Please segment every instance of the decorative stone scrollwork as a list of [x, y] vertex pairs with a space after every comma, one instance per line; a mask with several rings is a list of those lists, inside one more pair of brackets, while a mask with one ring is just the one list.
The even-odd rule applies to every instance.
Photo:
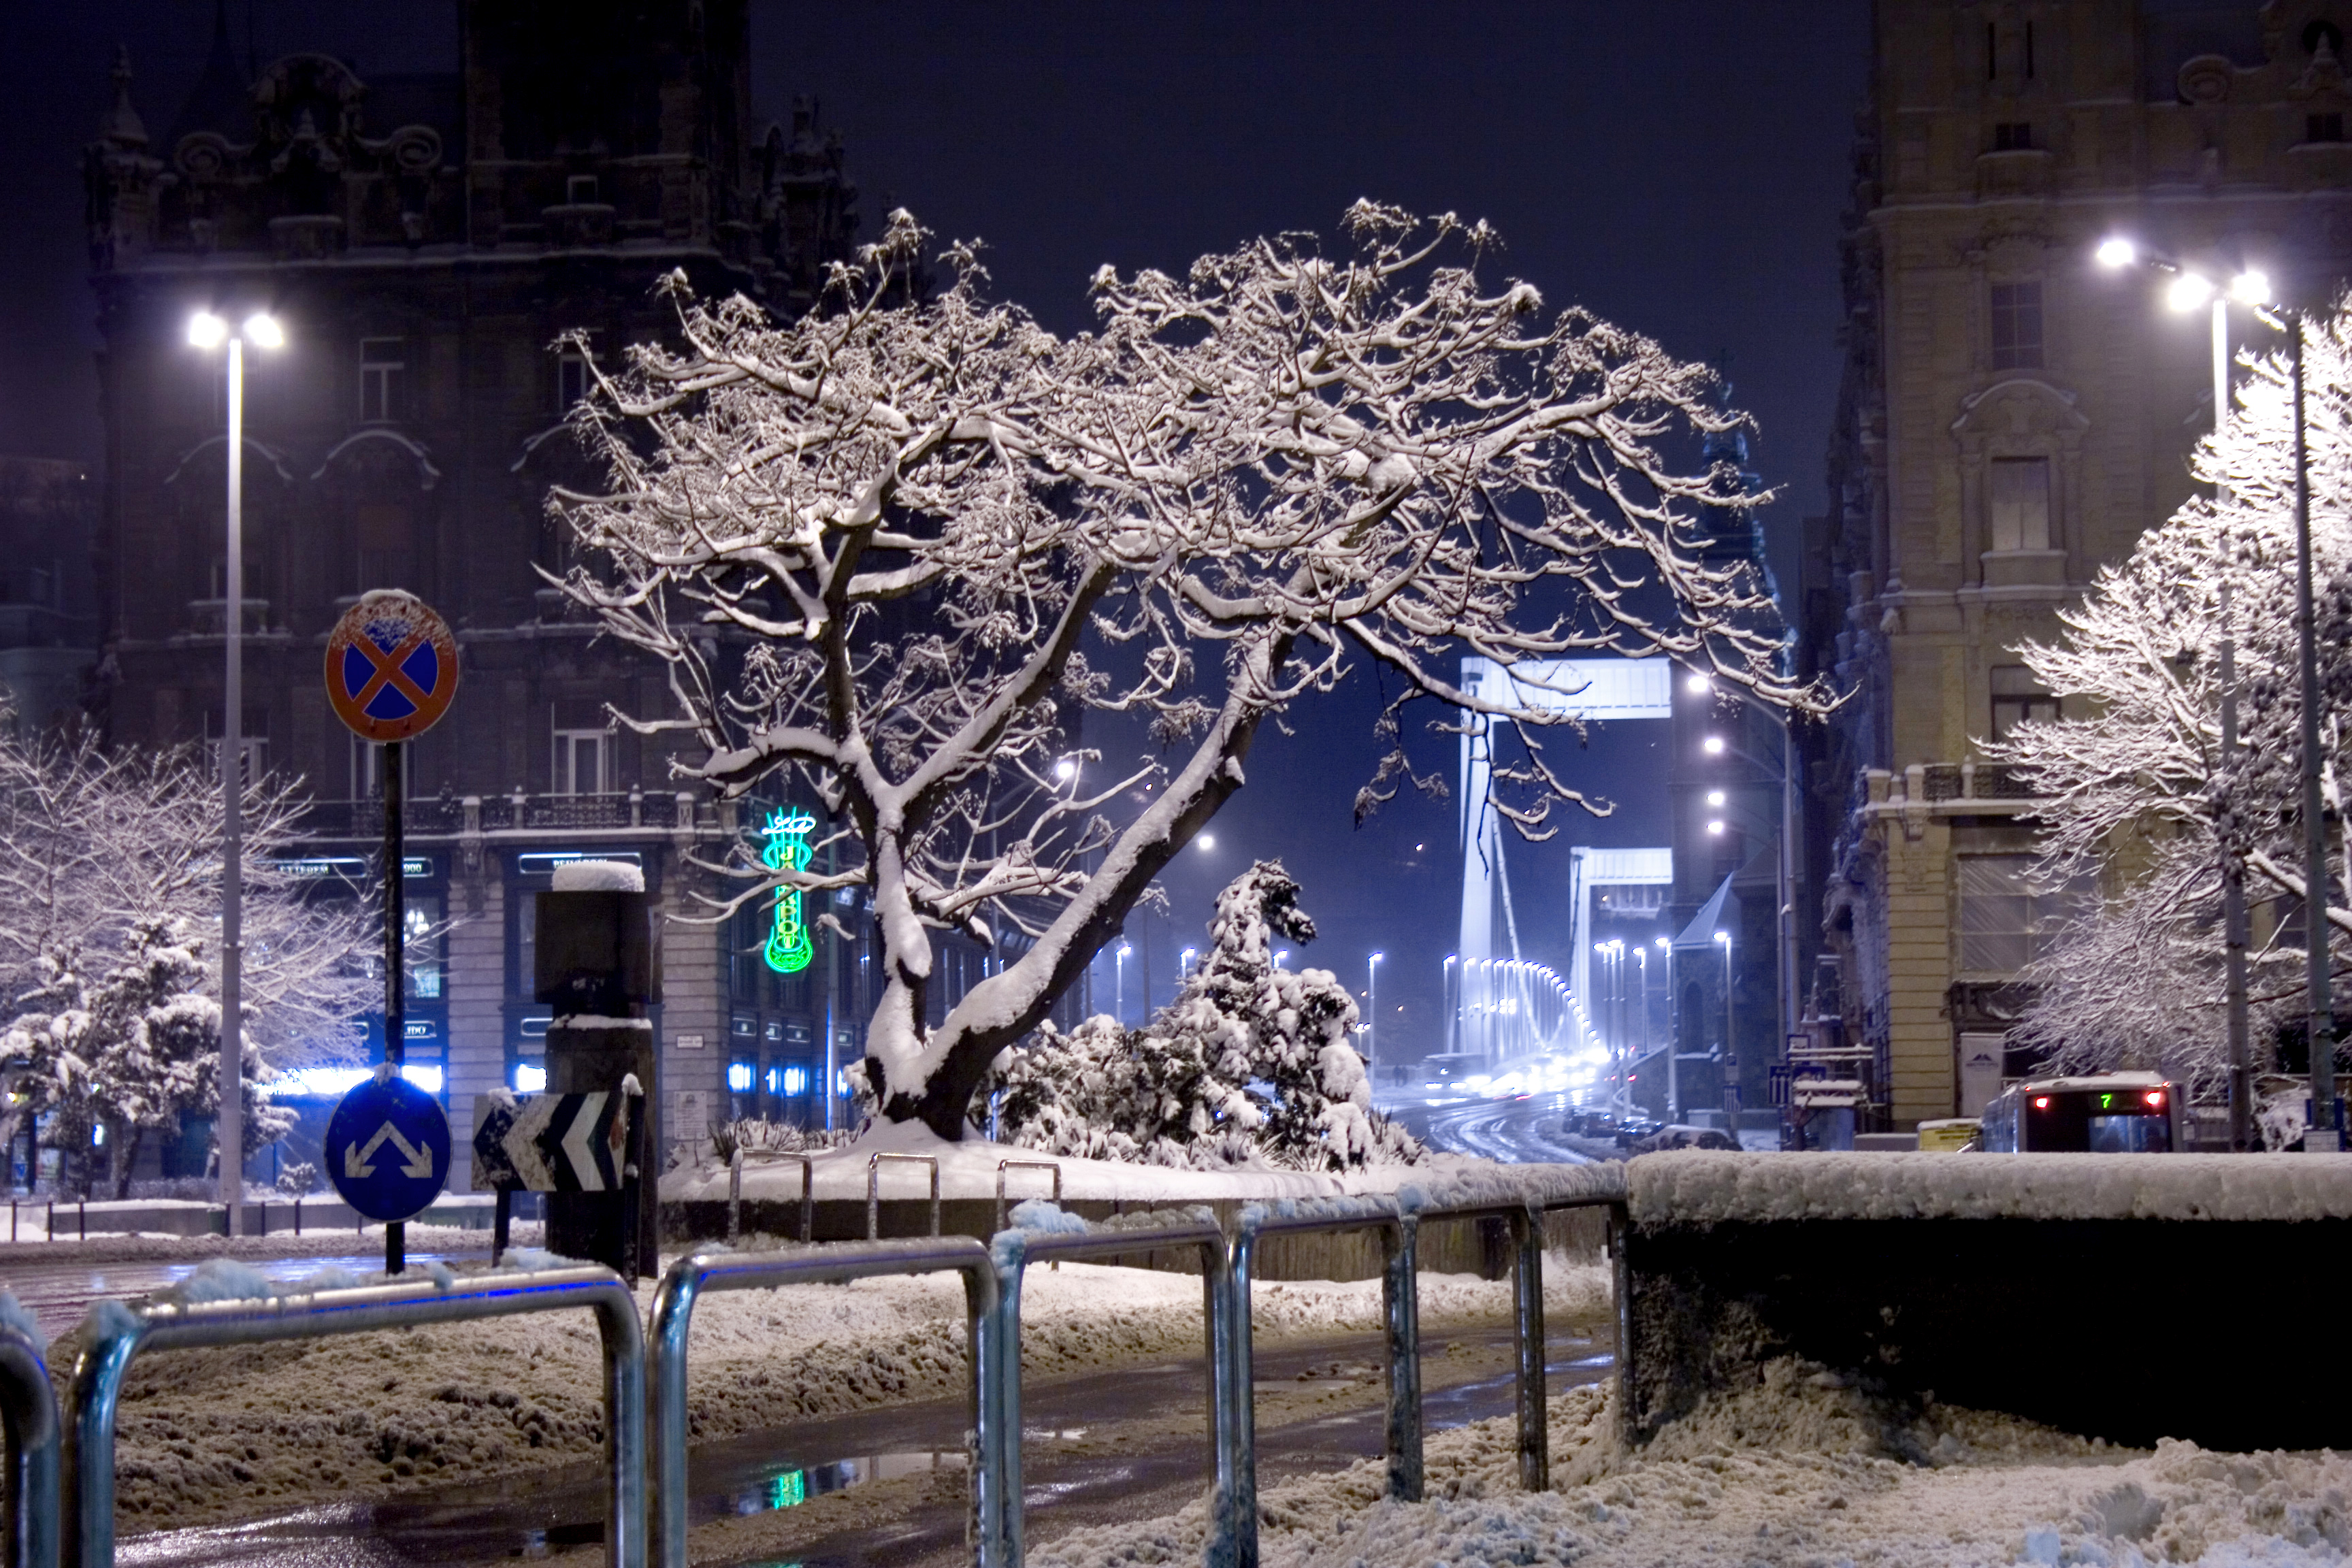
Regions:
[[2236, 67], [2228, 57], [2216, 54], [2205, 54], [2193, 57], [2182, 64], [2177, 75], [2177, 88], [2182, 102], [2196, 105], [2214, 105], [2227, 101], [2232, 88]]

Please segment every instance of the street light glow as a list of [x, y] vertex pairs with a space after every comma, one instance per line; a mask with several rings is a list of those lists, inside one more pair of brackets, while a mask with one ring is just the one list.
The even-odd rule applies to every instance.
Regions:
[[2215, 290], [2211, 281], [2196, 273], [2182, 272], [2168, 286], [2166, 296], [2168, 304], [2175, 310], [2185, 312], [2201, 308], [2210, 300]]
[[1725, 830], [1725, 823], [1720, 819], [1708, 821], [1707, 831], [1710, 835], [1720, 836]]
[[1213, 850], [1215, 843], [1213, 835], [1202, 834], [1197, 840], [1198, 847], [1203, 851]]
[[2137, 246], [2130, 239], [2120, 237], [2111, 237], [2102, 241], [2095, 253], [2097, 260], [2101, 265], [2113, 268], [2118, 268], [2131, 265], [2137, 258]]
[[1068, 759], [1063, 759], [1055, 763], [1054, 772], [1056, 778], [1066, 782], [1075, 776], [1076, 770], [1076, 763]]
[[1726, 748], [1726, 741], [1720, 736], [1709, 735], [1704, 740], [1703, 748], [1709, 755], [1720, 755]]
[[282, 325], [274, 317], [263, 312], [257, 312], [247, 319], [243, 334], [247, 342], [261, 348], [273, 350], [282, 347], [286, 340]]
[[1694, 672], [1686, 678], [1685, 685], [1688, 691], [1694, 694], [1704, 694], [1711, 690], [1711, 679], [1705, 673]]
[[1722, 806], [1727, 801], [1726, 792], [1719, 790], [1709, 791], [1706, 796], [1706, 803], [1712, 806]]
[[190, 318], [187, 330], [187, 341], [194, 347], [207, 350], [217, 348], [226, 341], [229, 329], [225, 320], [208, 311], [199, 311]]
[[2258, 270], [2250, 269], [2237, 275], [2231, 282], [2229, 293], [2232, 300], [2242, 304], [2259, 306], [2271, 302], [2270, 284], [2266, 275]]
[[1667, 949], [1670, 945], [1670, 940], [1667, 936], [1662, 935], [1655, 939], [1655, 945], [1662, 950]]

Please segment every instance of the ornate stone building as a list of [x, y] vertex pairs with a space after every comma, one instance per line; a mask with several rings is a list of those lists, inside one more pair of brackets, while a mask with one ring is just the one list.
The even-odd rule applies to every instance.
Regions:
[[2316, 302], [2335, 292], [2352, 261], [2352, 160], [2342, 54], [2352, 6], [2332, 0], [2190, 5], [2177, 0], [1876, 0], [1873, 93], [1859, 125], [1853, 205], [1844, 247], [1849, 352], [1829, 468], [1832, 512], [1809, 530], [1809, 582], [1837, 585], [1810, 596], [1802, 613], [1808, 657], [1856, 692], [1811, 759], [1817, 838], [1832, 847], [1825, 933], [1843, 972], [1837, 992], [1849, 1037], [1875, 1047], [1880, 1109], [1900, 1125], [1972, 1110], [2001, 1071], [2000, 1037], [2016, 1013], [2018, 974], [2047, 941], [2059, 910], [2026, 883], [2032, 848], [2031, 782], [1979, 761], [1982, 741], [2021, 720], [2058, 710], [2012, 651], [2022, 639], [2054, 636], [2059, 610], [2190, 493], [2188, 454], [2212, 421], [2209, 316], [2169, 312], [2146, 276], [2095, 267], [2093, 248], [2110, 233], [2221, 275], [2257, 266], [2286, 298]]
[[[601, 351], [665, 331], [655, 279], [681, 268], [705, 293], [740, 290], [782, 313], [807, 308], [825, 263], [846, 255], [857, 220], [840, 145], [801, 107], [789, 128], [751, 129], [746, 1], [463, 0], [457, 68], [446, 75], [367, 79], [324, 54], [292, 54], [247, 79], [220, 26], [203, 81], [163, 136], [147, 132], [126, 61], [85, 170], [107, 435], [99, 576], [100, 717], [115, 742], [163, 746], [219, 733], [225, 616], [241, 615], [247, 634], [244, 732], [251, 763], [303, 775], [319, 799], [304, 868], [356, 892], [381, 823], [379, 761], [335, 721], [321, 689], [322, 640], [339, 611], [364, 588], [402, 585], [439, 608], [458, 631], [465, 675], [452, 715], [409, 750], [408, 908], [447, 934], [421, 943], [412, 963], [408, 1059], [441, 1070], [454, 1122], [467, 1126], [475, 1095], [500, 1083], [532, 1086], [548, 1010], [530, 998], [532, 898], [566, 857], [635, 858], [668, 914], [695, 915], [711, 884], [687, 862], [761, 826], [675, 783], [663, 749], [609, 721], [607, 704], [646, 713], [665, 702], [660, 672], [594, 636], [535, 571], [567, 563], [541, 502], [551, 483], [595, 481], [561, 422], [583, 388], [583, 364], [552, 350], [559, 332], [584, 329]], [[787, 977], [761, 963], [764, 913], [751, 909], [729, 927], [667, 926], [667, 1001], [658, 1009], [667, 1127], [678, 1138], [729, 1110], [823, 1122], [827, 1034], [845, 1066], [862, 1039], [864, 942], [821, 937], [814, 966]], [[265, 306], [286, 323], [288, 346], [247, 360], [245, 582], [223, 582], [224, 414], [220, 361], [185, 346], [185, 320], [200, 309], [236, 318]]]

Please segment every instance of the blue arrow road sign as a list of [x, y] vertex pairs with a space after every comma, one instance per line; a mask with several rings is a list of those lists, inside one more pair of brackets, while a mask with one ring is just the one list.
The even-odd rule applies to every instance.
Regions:
[[451, 1142], [446, 1117], [434, 1097], [385, 1069], [348, 1091], [330, 1119], [322, 1152], [333, 1186], [356, 1211], [369, 1218], [386, 1222], [405, 1220], [425, 1210], [442, 1191], [449, 1173]]

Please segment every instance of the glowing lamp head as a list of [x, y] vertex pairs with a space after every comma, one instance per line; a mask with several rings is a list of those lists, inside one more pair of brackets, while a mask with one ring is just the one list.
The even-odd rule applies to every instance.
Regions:
[[1721, 836], [1725, 831], [1725, 823], [1720, 820], [1711, 820], [1706, 825], [1708, 833], [1712, 836]]
[[2095, 253], [2096, 260], [2103, 266], [2112, 268], [2119, 268], [2129, 266], [2138, 258], [2135, 242], [2121, 237], [2110, 237], [2100, 243]]
[[1668, 949], [1670, 945], [1670, 938], [1662, 935], [1655, 939], [1655, 945], [1662, 951]]
[[266, 313], [256, 313], [246, 320], [243, 331], [245, 340], [255, 346], [268, 350], [275, 350], [283, 346], [286, 340], [281, 323], [274, 317]]
[[1711, 735], [1705, 738], [1702, 748], [1708, 755], [1721, 755], [1726, 748], [1726, 742], [1722, 737]]
[[1213, 835], [1203, 834], [1197, 840], [1198, 847], [1203, 851], [1213, 850], [1215, 840]]
[[1072, 760], [1063, 759], [1055, 763], [1054, 772], [1056, 778], [1066, 782], [1073, 778], [1076, 772], [1076, 765]]
[[2170, 308], [2178, 311], [2187, 312], [2201, 308], [2210, 300], [2216, 289], [2211, 281], [2195, 273], [2183, 272], [2174, 279], [2167, 290], [2166, 299]]
[[1724, 931], [1718, 931], [1712, 934], [1716, 942], [1720, 942], [1728, 947], [1731, 941], [1730, 932]]
[[1117, 956], [1123, 959], [1131, 955], [1131, 946], [1123, 942], [1117, 952]]
[[1694, 695], [1703, 695], [1711, 690], [1711, 678], [1705, 673], [1694, 672], [1685, 677], [1685, 689]]
[[210, 311], [200, 311], [190, 318], [187, 329], [187, 340], [191, 346], [205, 350], [217, 349], [227, 340], [229, 330], [227, 321]]
[[1721, 806], [1725, 805], [1727, 797], [1726, 792], [1720, 790], [1709, 791], [1706, 796], [1706, 804], [1712, 806]]
[[2258, 306], [2271, 303], [2270, 285], [2266, 275], [2258, 270], [2250, 269], [2239, 274], [2231, 279], [2229, 289], [2230, 298], [2242, 304]]

